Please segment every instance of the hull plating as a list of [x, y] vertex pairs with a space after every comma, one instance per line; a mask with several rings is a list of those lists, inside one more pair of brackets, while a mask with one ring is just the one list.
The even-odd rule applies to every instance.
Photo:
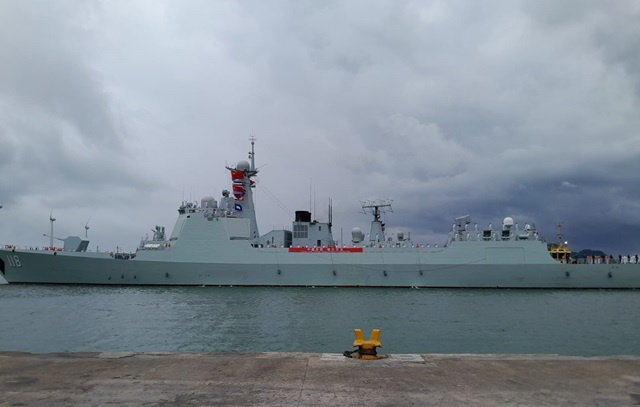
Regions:
[[[464, 263], [430, 262], [429, 253], [414, 256], [412, 262], [393, 261], [398, 257], [407, 258], [407, 253], [379, 253], [315, 255], [289, 253], [284, 250], [264, 250], [237, 262], [208, 262], [204, 263], [158, 260], [118, 260], [99, 254], [74, 254], [0, 250], [0, 255], [4, 264], [4, 278], [10, 283], [35, 283], [133, 285], [229, 285], [252, 286], [327, 286], [410, 287], [497, 288], [640, 288], [640, 264], [564, 264], [552, 262], [547, 264], [487, 264], [485, 259], [471, 259]], [[380, 258], [389, 260], [382, 264]]]

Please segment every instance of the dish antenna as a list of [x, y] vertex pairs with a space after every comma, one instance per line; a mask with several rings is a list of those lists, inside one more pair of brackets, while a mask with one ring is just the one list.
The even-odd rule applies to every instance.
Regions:
[[85, 230], [85, 239], [89, 238], [88, 237], [88, 230], [91, 228], [88, 225], [91, 218], [91, 215], [85, 223], [81, 223]]

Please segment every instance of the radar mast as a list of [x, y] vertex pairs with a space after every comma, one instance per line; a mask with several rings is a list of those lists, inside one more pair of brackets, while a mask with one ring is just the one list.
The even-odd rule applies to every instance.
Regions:
[[393, 201], [392, 199], [379, 199], [377, 200], [370, 200], [360, 201], [363, 213], [372, 213], [374, 218], [371, 224], [371, 229], [369, 237], [370, 242], [374, 242], [376, 243], [385, 241], [385, 224], [380, 221], [381, 214], [387, 212], [393, 212], [391, 205]]
[[48, 247], [53, 248], [54, 246], [53, 247], [54, 232], [53, 234], [54, 228], [54, 222], [57, 220], [52, 216], [52, 212], [51, 210], [49, 219], [50, 223], [50, 236], [49, 234], [50, 240], [50, 246]]
[[554, 244], [555, 243], [550, 244], [549, 252], [554, 259], [560, 262], [565, 263], [571, 262], [571, 251], [569, 248], [567, 241], [563, 241], [563, 237], [562, 228], [563, 226], [561, 222], [556, 223], [558, 241]]

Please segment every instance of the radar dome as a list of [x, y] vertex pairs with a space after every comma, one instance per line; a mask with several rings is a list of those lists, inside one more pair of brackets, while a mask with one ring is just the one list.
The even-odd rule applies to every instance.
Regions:
[[250, 170], [250, 164], [246, 161], [241, 161], [237, 163], [236, 169], [240, 171], [246, 171]]
[[510, 227], [514, 225], [514, 221], [513, 218], [509, 217], [505, 217], [503, 221], [503, 225], [507, 227]]
[[215, 199], [211, 196], [206, 196], [201, 198], [201, 208], [215, 208], [217, 207], [217, 203]]
[[352, 230], [352, 242], [354, 243], [358, 243], [364, 240], [364, 234], [360, 228], [356, 227], [355, 226]]

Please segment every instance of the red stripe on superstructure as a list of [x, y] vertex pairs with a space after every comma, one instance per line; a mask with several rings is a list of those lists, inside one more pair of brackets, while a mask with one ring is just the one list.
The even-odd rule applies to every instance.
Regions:
[[342, 248], [332, 247], [315, 248], [299, 247], [295, 248], [293, 247], [289, 247], [288, 251], [292, 253], [315, 253], [319, 252], [328, 253], [363, 253], [363, 247], [350, 247], [352, 248], [346, 247]]

